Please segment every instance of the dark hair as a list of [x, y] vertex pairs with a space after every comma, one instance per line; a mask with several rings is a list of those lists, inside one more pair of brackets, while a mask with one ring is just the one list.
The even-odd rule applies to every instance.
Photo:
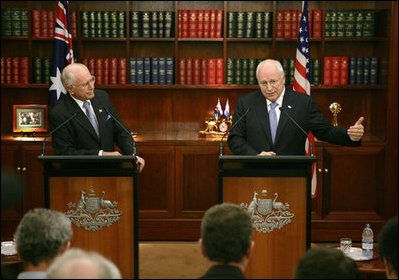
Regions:
[[246, 254], [250, 245], [252, 237], [252, 224], [250, 216], [245, 210], [234, 204], [224, 203], [211, 207], [205, 214], [201, 226], [201, 236], [206, 255], [210, 260], [223, 263], [236, 262], [240, 262]]
[[348, 257], [341, 251], [336, 248], [326, 247], [317, 247], [308, 250], [300, 260], [295, 271], [294, 278], [299, 279], [358, 279], [360, 275], [358, 268], [354, 260]]
[[392, 266], [397, 276], [398, 273], [398, 217], [395, 217], [386, 222], [386, 223], [381, 230], [378, 236], [378, 244], [379, 248], [380, 256], [388, 261]]

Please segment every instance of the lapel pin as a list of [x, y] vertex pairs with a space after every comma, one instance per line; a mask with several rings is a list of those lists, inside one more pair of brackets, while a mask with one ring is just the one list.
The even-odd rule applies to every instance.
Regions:
[[101, 109], [99, 109], [99, 113], [102, 113], [104, 111]]
[[293, 107], [290, 105], [286, 106], [290, 109]]

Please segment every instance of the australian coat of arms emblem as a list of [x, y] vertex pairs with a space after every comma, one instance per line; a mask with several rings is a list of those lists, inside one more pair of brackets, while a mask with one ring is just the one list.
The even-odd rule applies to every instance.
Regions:
[[115, 222], [119, 220], [122, 212], [116, 209], [118, 204], [116, 201], [112, 202], [109, 200], [104, 200], [105, 195], [105, 191], [102, 191], [102, 197], [97, 197], [94, 190], [90, 189], [89, 193], [86, 197], [86, 192], [81, 189], [80, 198], [77, 203], [71, 202], [67, 203], [68, 208], [73, 208], [64, 213], [70, 219], [72, 223], [78, 227], [84, 227], [88, 231], [97, 231], [101, 230], [104, 226], [109, 227]]
[[254, 228], [259, 232], [267, 233], [271, 232], [275, 229], [280, 229], [287, 224], [291, 222], [291, 220], [294, 216], [294, 214], [288, 211], [289, 207], [290, 207], [288, 203], [277, 202], [278, 193], [274, 193], [274, 199], [270, 198], [267, 198], [267, 190], [262, 190], [260, 195], [254, 190], [253, 200], [249, 204], [245, 203], [241, 203], [240, 206], [241, 208], [246, 209], [251, 216]]

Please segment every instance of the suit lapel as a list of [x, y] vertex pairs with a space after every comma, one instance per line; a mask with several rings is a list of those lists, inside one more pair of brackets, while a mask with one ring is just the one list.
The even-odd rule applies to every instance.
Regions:
[[[278, 143], [279, 137], [284, 129], [288, 121], [288, 117], [282, 112], [281, 112], [277, 129], [276, 134], [275, 143]], [[283, 100], [283, 103], [281, 107], [286, 108], [287, 108], [288, 105], [292, 106], [293, 94], [293, 92], [289, 90], [286, 89]]]

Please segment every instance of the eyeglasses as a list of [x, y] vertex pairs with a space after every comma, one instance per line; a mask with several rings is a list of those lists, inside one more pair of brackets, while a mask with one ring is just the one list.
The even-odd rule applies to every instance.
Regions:
[[90, 80], [87, 82], [78, 86], [75, 87], [83, 87], [85, 88], [89, 86], [89, 84], [93, 83], [94, 85], [95, 81], [95, 76], [92, 76]]
[[276, 80], [270, 80], [269, 82], [265, 81], [260, 82], [261, 87], [262, 86], [265, 86], [269, 85], [273, 87], [277, 85], [280, 81], [280, 79]]

